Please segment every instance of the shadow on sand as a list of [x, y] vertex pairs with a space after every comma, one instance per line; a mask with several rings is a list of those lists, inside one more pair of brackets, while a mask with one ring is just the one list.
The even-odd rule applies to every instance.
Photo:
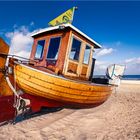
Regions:
[[8, 124], [16, 124], [25, 120], [31, 119], [31, 118], [39, 116], [46, 114], [53, 113], [53, 112], [57, 112], [63, 109], [64, 108], [50, 108], [42, 107], [40, 111], [35, 113], [32, 113], [30, 110], [28, 113], [19, 115], [15, 118], [13, 120], [7, 121], [0, 123], [0, 127]]

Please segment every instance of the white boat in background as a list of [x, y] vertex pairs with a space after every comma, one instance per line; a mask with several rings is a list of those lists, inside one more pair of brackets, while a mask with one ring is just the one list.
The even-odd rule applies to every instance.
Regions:
[[123, 75], [125, 70], [125, 66], [123, 65], [113, 64], [109, 66], [108, 67], [106, 73], [106, 75], [109, 79], [109, 84], [115, 85], [118, 86], [120, 85], [121, 79], [120, 79]]

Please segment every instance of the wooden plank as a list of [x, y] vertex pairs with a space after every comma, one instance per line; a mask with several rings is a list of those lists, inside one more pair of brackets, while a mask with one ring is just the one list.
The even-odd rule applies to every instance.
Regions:
[[82, 66], [81, 76], [82, 75], [86, 77], [87, 73], [87, 71], [88, 67], [86, 66]]
[[78, 64], [72, 63], [74, 62], [69, 62], [67, 72], [77, 74], [77, 72]]
[[27, 82], [22, 82], [24, 81], [20, 82], [20, 87], [22, 87], [23, 88], [25, 92], [30, 94], [44, 97], [49, 99], [56, 100], [60, 102], [61, 101], [67, 101], [81, 103], [92, 103], [101, 102], [105, 101], [108, 97], [110, 95], [103, 96], [102, 98], [102, 96], [97, 98], [93, 97], [95, 98], [89, 98], [87, 97], [81, 98], [81, 96], [70, 96], [66, 95], [68, 94], [64, 95], [59, 92], [48, 90], [45, 89], [47, 88], [40, 88], [34, 84], [30, 83], [30, 84], [29, 86]]
[[18, 72], [16, 76], [17, 76], [17, 82], [24, 80], [22, 81], [28, 81], [30, 84], [30, 82], [40, 86], [40, 88], [43, 87], [47, 89], [51, 89], [55, 91], [57, 90], [59, 92], [68, 94], [73, 95], [88, 96], [92, 97], [95, 96], [95, 97], [104, 96], [108, 94], [111, 94], [107, 91], [102, 92], [100, 91], [86, 91], [75, 89], [69, 88], [62, 85], [63, 86], [60, 86], [56, 83], [58, 82], [52, 83], [48, 82], [32, 77], [31, 77], [28, 75], [21, 73]]
[[[61, 86], [61, 85], [66, 86], [66, 87], [80, 90], [83, 90], [88, 91], [86, 90], [95, 91], [108, 91], [112, 90], [112, 87], [110, 86], [100, 85], [96, 85], [95, 83], [95, 85], [84, 82], [80, 82], [76, 81], [63, 78], [58, 76], [54, 76], [54, 75], [39, 71], [37, 71], [37, 70], [24, 65], [17, 65], [16, 68], [16, 72], [21, 71], [23, 73], [30, 75], [30, 77], [34, 77], [44, 81], [52, 83], [56, 83], [57, 82], [57, 84]], [[79, 86], [80, 84], [80, 88]], [[57, 81], [56, 80], [57, 78]]]

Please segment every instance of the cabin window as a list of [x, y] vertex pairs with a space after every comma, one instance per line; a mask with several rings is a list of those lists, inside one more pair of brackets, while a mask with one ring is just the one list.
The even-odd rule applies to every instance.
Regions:
[[58, 56], [58, 52], [60, 44], [61, 37], [54, 37], [56, 38], [51, 38], [50, 41], [48, 50], [47, 59], [56, 60], [57, 60]]
[[81, 42], [78, 40], [74, 38], [73, 38], [71, 50], [70, 55], [70, 59], [75, 60], [79, 60], [79, 56], [80, 52]]
[[84, 64], [88, 64], [89, 62], [90, 55], [91, 47], [87, 45], [86, 45], [85, 49], [83, 62]]
[[42, 40], [38, 41], [38, 43], [36, 47], [35, 59], [41, 59], [43, 54], [44, 47], [45, 43], [45, 40]]

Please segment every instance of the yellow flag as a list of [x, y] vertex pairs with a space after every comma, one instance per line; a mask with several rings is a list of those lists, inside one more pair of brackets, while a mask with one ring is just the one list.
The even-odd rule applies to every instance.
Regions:
[[59, 16], [54, 19], [48, 23], [50, 26], [55, 26], [65, 23], [72, 23], [74, 12], [76, 7], [74, 7], [70, 9], [63, 13]]

